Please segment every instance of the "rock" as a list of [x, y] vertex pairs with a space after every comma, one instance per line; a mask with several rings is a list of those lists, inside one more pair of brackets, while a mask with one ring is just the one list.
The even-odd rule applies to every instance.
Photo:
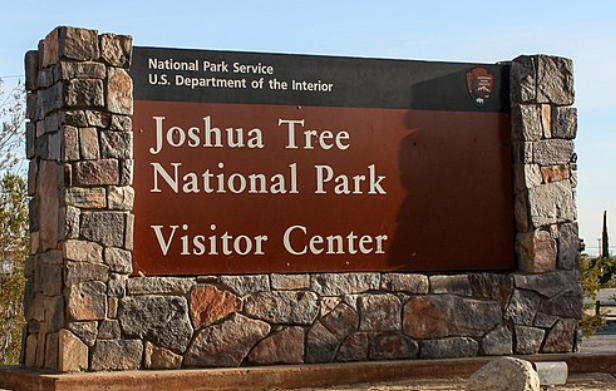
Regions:
[[371, 294], [360, 297], [358, 304], [360, 319], [359, 329], [362, 331], [381, 331], [400, 330], [401, 326], [401, 305], [400, 301], [396, 296], [389, 294]]
[[369, 340], [367, 332], [356, 332], [344, 340], [336, 356], [336, 361], [346, 362], [353, 361], [364, 361], [368, 359]]
[[116, 210], [132, 211], [134, 202], [134, 191], [132, 187], [128, 186], [118, 187], [113, 186], [109, 187], [108, 200], [109, 209]]
[[144, 367], [147, 369], [178, 369], [181, 367], [183, 356], [176, 354], [169, 350], [146, 341], [145, 348]]
[[71, 332], [82, 340], [85, 344], [89, 346], [93, 346], [97, 338], [98, 332], [98, 323], [95, 321], [89, 321], [87, 322], [72, 322], [68, 323], [67, 327]]
[[[65, 162], [72, 161], [76, 161], [80, 159], [79, 153], [79, 149], [78, 132], [77, 128], [69, 126], [64, 126], [62, 130], [61, 161]], [[33, 195], [33, 191], [29, 193]]]
[[131, 115], [133, 114], [133, 86], [132, 79], [125, 70], [117, 68], [109, 67], [108, 70], [107, 93], [107, 110], [113, 113]]
[[61, 295], [63, 286], [62, 283], [62, 269], [61, 265], [44, 263], [40, 260], [36, 266], [35, 264], [35, 290], [43, 293], [47, 296], [56, 296]]
[[322, 324], [339, 339], [342, 339], [346, 337], [357, 330], [359, 323], [359, 316], [351, 307], [346, 304], [340, 304], [320, 320]]
[[509, 355], [513, 354], [513, 336], [511, 331], [506, 326], [500, 326], [487, 334], [482, 341], [482, 353], [485, 355], [497, 356], [504, 355]]
[[469, 275], [469, 281], [471, 285], [474, 298], [486, 300], [497, 301], [503, 309], [507, 306], [513, 289], [513, 280], [510, 275], [506, 274], [488, 273], [473, 273]]
[[109, 339], [119, 339], [121, 335], [121, 331], [119, 323], [117, 320], [105, 320], [100, 323], [98, 334], [98, 339], [106, 340]]
[[504, 318], [511, 321], [515, 324], [526, 325], [531, 325], [539, 307], [541, 299], [538, 295], [532, 292], [519, 290], [515, 290], [513, 294], [510, 302], [504, 314]]
[[561, 181], [538, 186], [528, 191], [528, 198], [531, 221], [534, 227], [540, 227], [563, 222], [570, 222], [575, 220], [576, 216], [576, 208], [570, 183], [567, 181]]
[[105, 158], [132, 159], [133, 155], [133, 136], [132, 132], [105, 131], [101, 131], [101, 144], [102, 156]]
[[67, 107], [104, 107], [104, 86], [102, 80], [94, 79], [72, 79], [64, 83], [64, 102]]
[[549, 328], [553, 327], [555, 323], [560, 319], [556, 316], [549, 315], [538, 312], [533, 323], [533, 326], [538, 327], [545, 328]]
[[107, 294], [111, 297], [124, 297], [126, 293], [126, 286], [128, 278], [126, 275], [114, 273], [110, 273], [109, 277]]
[[379, 286], [379, 273], [333, 273], [331, 274], [315, 274], [311, 275], [311, 290], [321, 296], [338, 296], [364, 292], [372, 290], [378, 290]]
[[456, 337], [443, 339], [423, 341], [420, 356], [422, 358], [428, 359], [445, 358], [472, 357], [477, 355], [479, 348], [478, 342], [471, 338], [465, 337]]
[[524, 233], [517, 233], [516, 251], [518, 256], [518, 263], [521, 271], [531, 273], [542, 273], [552, 271], [556, 269], [557, 250], [556, 243], [548, 231], [539, 230], [539, 231]]
[[59, 349], [58, 370], [61, 372], [65, 372], [84, 371], [88, 369], [88, 354], [89, 350], [87, 345], [71, 332], [65, 329], [59, 330]]
[[86, 239], [107, 246], [122, 247], [124, 244], [124, 227], [125, 215], [120, 212], [81, 212], [80, 231], [82, 236]]
[[48, 161], [41, 161], [39, 167], [39, 171], [38, 184], [39, 182], [38, 197], [33, 198], [39, 200], [39, 206], [38, 213], [34, 212], [38, 216], [40, 229], [39, 236], [43, 252], [57, 247], [58, 237], [58, 210], [59, 206], [58, 193], [58, 167], [56, 163]]
[[38, 343], [36, 334], [29, 334], [26, 340], [25, 363], [25, 367], [35, 367], [36, 365], [37, 358], [36, 356]]
[[516, 104], [512, 106], [512, 137], [513, 139], [526, 142], [539, 140], [542, 136], [541, 115], [541, 111], [538, 105], [532, 104]]
[[132, 120], [130, 116], [120, 115], [115, 115], [115, 114], [111, 116], [111, 123], [109, 127], [112, 130], [127, 131], [129, 132], [133, 130], [132, 124]]
[[45, 305], [44, 314], [45, 322], [42, 324], [47, 332], [55, 332], [59, 330], [64, 327], [65, 318], [64, 303], [64, 296], [57, 296], [53, 297], [46, 297], [44, 301]]
[[578, 227], [577, 223], [564, 223], [559, 226], [558, 231], [559, 236], [557, 240], [558, 246], [558, 268], [566, 270], [572, 270], [575, 268], [580, 252], [580, 242], [578, 234]]
[[530, 188], [536, 187], [542, 183], [542, 177], [541, 166], [534, 164], [514, 164], [514, 175], [516, 190], [520, 192]]
[[559, 271], [554, 272], [526, 275], [516, 275], [514, 276], [516, 287], [522, 289], [534, 291], [545, 297], [550, 298], [572, 289], [578, 283], [574, 272], [566, 272]]
[[105, 283], [97, 281], [92, 281], [78, 284], [68, 287], [68, 295], [67, 310], [69, 318], [76, 321], [105, 319], [107, 311], [107, 295], [106, 293], [107, 287]]
[[572, 290], [564, 294], [543, 302], [539, 308], [541, 312], [552, 315], [569, 318], [581, 319], [582, 315], [583, 301], [583, 297], [581, 291], [581, 287], [578, 285], [574, 285]]
[[227, 291], [223, 291], [212, 285], [197, 286], [192, 289], [190, 303], [190, 311], [194, 327], [198, 329], [216, 322], [235, 312], [240, 312], [242, 309], [242, 301], [235, 295]]
[[578, 320], [574, 319], [561, 319], [549, 332], [542, 350], [543, 353], [559, 353], [572, 352], [577, 328], [578, 328]]
[[68, 205], [75, 207], [89, 209], [101, 209], [107, 206], [106, 196], [107, 197], [105, 188], [93, 187], [95, 188], [85, 188], [71, 187], [64, 190], [64, 202]]
[[59, 238], [64, 239], [75, 239], [79, 237], [79, 229], [80, 211], [78, 208], [67, 206], [59, 209], [59, 214], [60, 218], [59, 231]]
[[556, 107], [555, 117], [555, 121], [553, 123], [552, 133], [552, 137], [556, 138], [569, 139], [575, 139], [577, 134], [577, 109], [570, 107]]
[[294, 364], [303, 363], [304, 359], [304, 344], [305, 334], [302, 327], [287, 327], [258, 343], [247, 358], [250, 363], [261, 365], [282, 364]]
[[243, 275], [241, 276], [221, 276], [221, 283], [225, 285], [241, 297], [251, 293], [270, 291], [270, 285], [268, 275]]
[[86, 128], [81, 128], [79, 133], [80, 139], [80, 151], [82, 159], [89, 160], [100, 159], [101, 156], [100, 151], [99, 136], [97, 128], [91, 127], [84, 127]]
[[124, 186], [128, 185], [132, 185], [133, 181], [134, 161], [133, 159], [123, 159], [121, 162], [120, 185]]
[[538, 353], [544, 338], [545, 332], [544, 330], [538, 328], [525, 326], [515, 326], [514, 328], [516, 336], [515, 341], [516, 341], [515, 350], [515, 354], [534, 354]]
[[25, 77], [25, 86], [26, 90], [32, 91], [37, 89], [38, 85], [39, 59], [39, 52], [36, 50], [31, 50], [26, 52], [24, 61], [25, 63], [26, 74]]
[[101, 58], [110, 65], [123, 68], [127, 68], [131, 66], [132, 43], [132, 37], [128, 35], [119, 35], [107, 33], [100, 36]]
[[410, 299], [404, 307], [403, 329], [405, 334], [413, 338], [421, 339], [438, 338], [450, 336], [480, 336], [501, 322], [502, 314], [500, 306], [495, 302], [489, 302], [446, 295], [415, 297]]
[[528, 213], [528, 208], [527, 191], [518, 193], [515, 197], [514, 204], [514, 213], [517, 232], [528, 232], [530, 228], [530, 221]]
[[136, 277], [128, 279], [127, 287], [129, 295], [149, 295], [166, 294], [185, 295], [189, 293], [195, 284], [195, 280], [192, 278], [168, 277]]
[[552, 166], [571, 163], [574, 153], [574, 144], [572, 140], [551, 139], [547, 140], [538, 141], [533, 144], [533, 161], [541, 166]]
[[108, 300], [108, 306], [107, 317], [111, 319], [116, 319], [117, 317], [119, 301], [120, 300], [116, 297], [109, 297]]
[[44, 367], [47, 369], [56, 370], [58, 369], [59, 349], [59, 340], [58, 333], [48, 333], [46, 337], [45, 350]]
[[119, 248], [111, 247], [106, 247], [104, 251], [104, 260], [105, 264], [109, 266], [110, 271], [118, 273], [128, 274], [132, 273], [132, 255], [130, 251], [124, 250]]
[[67, 261], [64, 267], [64, 281], [66, 286], [92, 281], [98, 281], [107, 282], [109, 269], [106, 265], [99, 263], [79, 262]]
[[561, 164], [562, 165], [557, 165], [545, 167], [541, 167], [541, 171], [542, 179], [544, 183], [549, 183], [559, 181], [570, 178], [570, 172], [569, 165]]
[[272, 289], [279, 290], [299, 290], [308, 289], [310, 285], [310, 276], [307, 274], [273, 274], [270, 276]]
[[235, 312], [229, 319], [221, 323], [211, 326], [199, 331], [184, 357], [184, 365], [191, 367], [230, 367], [239, 366], [252, 348], [270, 332], [270, 326], [264, 322], [248, 318]]
[[320, 301], [320, 316], [323, 317], [327, 315], [342, 302], [342, 299], [338, 297], [323, 297]]
[[106, 76], [106, 68], [104, 64], [93, 62], [77, 62], [61, 61], [53, 70], [53, 76], [55, 80], [87, 79], [104, 79]]
[[573, 70], [573, 62], [569, 59], [553, 56], [537, 55], [537, 94], [536, 98], [538, 103], [550, 103], [558, 105], [572, 105], [574, 101]]
[[324, 363], [333, 361], [340, 341], [337, 337], [318, 321], [308, 330], [306, 344], [306, 357], [305, 359], [306, 363]]
[[537, 61], [535, 56], [519, 56], [512, 61], [510, 74], [511, 98], [511, 103], [530, 103], [536, 99], [537, 79]]
[[247, 315], [273, 323], [301, 325], [311, 325], [319, 313], [318, 296], [312, 292], [294, 291], [276, 291], [274, 292], [262, 292], [254, 294], [246, 298], [245, 305], [245, 311]]
[[122, 299], [119, 314], [119, 319], [122, 329], [127, 336], [145, 338], [154, 343], [177, 352], [185, 352], [191, 340], [193, 331], [188, 313], [188, 303], [184, 297], [170, 296], [130, 296]]
[[[71, 27], [59, 27], [55, 30], [59, 34], [57, 44], [57, 53], [60, 58], [67, 58], [80, 61], [95, 60], [99, 59], [98, 31]], [[46, 39], [45, 44], [45, 50], [47, 50], [48, 41]]]
[[413, 294], [427, 294], [429, 287], [429, 281], [427, 276], [419, 274], [395, 273], [387, 273], [382, 275], [381, 282], [381, 289], [396, 292], [405, 292]]
[[135, 370], [140, 368], [142, 360], [143, 346], [141, 341], [137, 340], [99, 340], [93, 348], [91, 370], [96, 371], [108, 371], [131, 370]]
[[101, 160], [84, 161], [78, 162], [73, 165], [74, 173], [74, 184], [77, 186], [115, 185], [119, 183], [120, 175], [118, 161], [115, 159], [99, 159]]
[[468, 391], [540, 391], [540, 381], [530, 362], [510, 357], [505, 357], [492, 361], [477, 371], [468, 379]]
[[370, 347], [369, 358], [375, 360], [391, 360], [411, 358], [416, 358], [419, 352], [419, 346], [416, 342], [396, 332], [391, 331], [387, 331], [377, 334], [373, 339]]
[[433, 294], [452, 294], [460, 296], [472, 296], [472, 290], [467, 275], [452, 275], [448, 276], [430, 276], [430, 285]]

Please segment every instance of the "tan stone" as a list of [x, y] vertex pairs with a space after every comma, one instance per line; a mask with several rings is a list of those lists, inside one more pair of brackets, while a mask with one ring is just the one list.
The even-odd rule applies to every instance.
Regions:
[[79, 132], [80, 146], [80, 150], [82, 159], [89, 160], [96, 159], [100, 158], [100, 150], [99, 145], [98, 132], [96, 128], [90, 127], [88, 128], [81, 128]]
[[94, 320], [105, 319], [107, 312], [107, 287], [105, 283], [96, 281], [94, 282], [87, 282], [71, 286], [68, 291], [68, 298], [67, 309], [69, 318], [73, 320]]
[[58, 342], [59, 344], [58, 337], [58, 333], [51, 333], [46, 336], [47, 340], [45, 346], [45, 368], [55, 370], [58, 368]]
[[109, 297], [108, 300], [108, 304], [107, 317], [111, 319], [116, 319], [118, 315], [118, 303], [119, 299], [115, 297]]
[[125, 70], [111, 67], [108, 70], [107, 97], [107, 109], [113, 113], [131, 115], [133, 112], [133, 86], [132, 79]]
[[543, 182], [547, 183], [559, 181], [570, 178], [570, 171], [568, 165], [557, 165], [555, 166], [541, 167], [541, 171]]
[[99, 209], [107, 207], [106, 192], [105, 188], [100, 187], [88, 188], [72, 187], [64, 190], [64, 202], [68, 205], [80, 208], [93, 209]]
[[517, 238], [516, 251], [518, 255], [518, 265], [521, 271], [532, 273], [540, 273], [552, 271], [556, 270], [557, 256], [557, 244], [555, 240], [548, 231], [539, 230], [539, 231], [518, 234]]
[[43, 252], [57, 247], [58, 235], [58, 209], [59, 205], [58, 188], [58, 164], [48, 161], [41, 161], [39, 173], [39, 192], [38, 196], [39, 202], [39, 214], [40, 228], [39, 235]]
[[133, 207], [135, 194], [133, 188], [129, 186], [125, 186], [121, 187], [111, 186], [108, 193], [108, 201], [109, 209], [131, 211]]
[[101, 159], [99, 160], [78, 162], [74, 166], [74, 177], [75, 185], [78, 186], [82, 185], [85, 186], [114, 185], [118, 183], [119, 179], [119, 165], [117, 159]]
[[541, 107], [541, 121], [543, 133], [544, 138], [552, 138], [552, 108], [550, 104], [542, 104]]
[[145, 355], [144, 364], [146, 369], [176, 369], [180, 368], [182, 361], [182, 356], [174, 353], [169, 350], [146, 341], [145, 350]]
[[76, 284], [91, 281], [101, 281], [106, 282], [108, 279], [108, 275], [109, 269], [107, 265], [101, 263], [79, 262], [68, 261], [65, 265], [64, 270], [64, 281], [66, 286], [70, 286]]
[[270, 364], [294, 364], [303, 362], [305, 346], [304, 347], [305, 334], [303, 328], [299, 327], [289, 327], [278, 332], [258, 343], [254, 348], [248, 357], [248, 361], [252, 363], [269, 365]]
[[63, 328], [59, 333], [59, 351], [58, 370], [62, 372], [84, 371], [88, 369], [88, 346], [84, 343], [76, 336], [71, 332]]
[[211, 324], [227, 316], [232, 313], [241, 311], [242, 307], [242, 300], [230, 292], [221, 290], [214, 286], [210, 285], [204, 286], [197, 286], [192, 289], [191, 295], [190, 312], [195, 328], [200, 328]]
[[132, 41], [132, 37], [127, 35], [119, 35], [109, 33], [105, 34], [102, 34], [100, 38], [101, 48], [101, 56], [104, 61], [111, 65], [121, 67], [129, 67], [131, 63]]
[[271, 274], [271, 283], [272, 289], [279, 290], [297, 290], [308, 289], [310, 285], [310, 276], [307, 274]]
[[67, 240], [63, 245], [63, 252], [64, 258], [74, 261], [85, 262], [103, 262], [103, 247], [96, 243], [80, 240]]
[[31, 334], [27, 337], [26, 342], [25, 365], [28, 367], [32, 367], [36, 366], [36, 356], [38, 343], [36, 334]]
[[59, 30], [55, 29], [45, 37], [43, 47], [42, 63], [42, 67], [46, 67], [50, 65], [56, 64], [58, 61], [58, 52]]

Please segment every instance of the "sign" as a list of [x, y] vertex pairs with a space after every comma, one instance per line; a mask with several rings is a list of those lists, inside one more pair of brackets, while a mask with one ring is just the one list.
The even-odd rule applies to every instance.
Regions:
[[133, 263], [135, 272], [147, 275], [187, 275], [361, 271], [444, 271], [513, 269], [514, 238], [507, 66], [170, 49], [135, 47], [132, 74], [134, 79], [135, 207], [135, 246]]

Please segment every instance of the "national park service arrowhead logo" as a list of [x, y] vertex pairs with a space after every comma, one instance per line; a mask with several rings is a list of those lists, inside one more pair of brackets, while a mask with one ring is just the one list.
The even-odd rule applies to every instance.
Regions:
[[479, 108], [483, 107], [487, 99], [489, 99], [493, 90], [494, 77], [485, 67], [474, 67], [466, 75], [468, 91], [476, 106]]

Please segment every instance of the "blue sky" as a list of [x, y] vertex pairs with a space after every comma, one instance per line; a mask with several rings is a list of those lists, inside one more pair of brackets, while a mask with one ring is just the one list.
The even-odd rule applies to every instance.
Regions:
[[[576, 79], [576, 106], [579, 111], [579, 129], [577, 143], [579, 170], [578, 202], [581, 236], [585, 239], [589, 253], [595, 253], [600, 232], [602, 211], [609, 210], [612, 226], [616, 226], [616, 52], [616, 2], [600, 1], [424, 1], [307, 0], [303, 1], [277, 0], [205, 1], [109, 0], [97, 2], [58, 0], [0, 0], [0, 76], [23, 75], [23, 55], [57, 25], [70, 25], [133, 35], [135, 45], [372, 57], [473, 62], [493, 62], [511, 59], [521, 54], [541, 53], [565, 56], [574, 59]], [[616, 244], [616, 230], [611, 226], [612, 242]], [[7, 86], [18, 79], [5, 78]]]

